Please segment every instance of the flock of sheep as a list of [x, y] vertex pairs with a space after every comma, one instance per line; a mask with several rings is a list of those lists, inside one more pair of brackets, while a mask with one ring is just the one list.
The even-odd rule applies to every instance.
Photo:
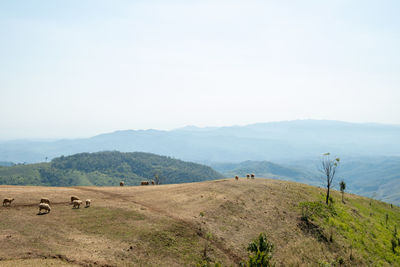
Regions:
[[[42, 214], [42, 210], [43, 210], [47, 213], [49, 213], [51, 211], [50, 200], [47, 198], [42, 197], [39, 204], [39, 214]], [[80, 206], [83, 202], [76, 196], [71, 196], [71, 203], [73, 206], [73, 208], [80, 208]], [[14, 200], [14, 198], [5, 198], [3, 201], [3, 206], [11, 206], [11, 204]], [[85, 204], [86, 204], [86, 208], [90, 207], [91, 203], [91, 201], [90, 199], [86, 199]]]
[[[253, 174], [247, 174], [246, 176], [248, 180], [250, 178], [253, 179], [255, 178], [255, 174], [251, 173]], [[235, 176], [235, 179], [238, 180], [239, 178], [239, 176]]]
[[[50, 202], [51, 201], [47, 198], [41, 198], [39, 205], [39, 213], [40, 215], [43, 209], [47, 214], [51, 211]], [[70, 204], [72, 204], [74, 209], [75, 208], [80, 208], [80, 206], [83, 203], [78, 196], [71, 196], [71, 200]], [[11, 204], [14, 200], [14, 198], [5, 198], [3, 201], [3, 206], [11, 206]], [[153, 186], [155, 183], [154, 181], [148, 182], [150, 181], [143, 181], [142, 180], [141, 185], [148, 185], [151, 183]], [[90, 207], [91, 203], [91, 199], [86, 199], [85, 204], [86, 204], [86, 208]], [[256, 176], [252, 173], [253, 174], [248, 174], [246, 175], [247, 179], [252, 178], [253, 180]], [[120, 181], [120, 186], [124, 186], [124, 181]], [[237, 180], [240, 178], [237, 176], [235, 176], [235, 179]]]
[[[154, 185], [155, 185], [155, 181], [153, 180], [149, 181], [141, 181], [141, 185], [151, 185], [149, 184]], [[120, 181], [120, 186], [124, 186], [124, 181]]]

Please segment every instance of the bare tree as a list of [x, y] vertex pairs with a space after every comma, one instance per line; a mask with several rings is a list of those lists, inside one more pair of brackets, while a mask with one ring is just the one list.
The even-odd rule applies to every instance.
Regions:
[[155, 185], [160, 185], [161, 184], [161, 180], [158, 174], [156, 174], [155, 173], [154, 178]]
[[336, 170], [339, 165], [340, 160], [339, 158], [331, 159], [330, 157], [330, 153], [324, 153], [322, 157], [321, 166], [320, 170], [323, 174], [326, 179], [327, 184], [327, 188], [326, 203], [328, 206], [329, 202], [330, 190], [334, 177], [336, 173]]

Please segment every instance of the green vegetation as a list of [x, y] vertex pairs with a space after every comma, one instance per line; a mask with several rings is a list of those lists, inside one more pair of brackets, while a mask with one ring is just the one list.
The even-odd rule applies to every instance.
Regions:
[[266, 235], [265, 233], [261, 233], [258, 238], [250, 243], [247, 249], [251, 254], [249, 256], [248, 266], [251, 267], [265, 267], [272, 266], [271, 261], [273, 248], [274, 248], [273, 244], [268, 240]]
[[136, 152], [132, 153], [115, 152], [82, 153], [66, 157], [54, 158], [50, 163], [44, 163], [25, 165], [18, 165], [10, 167], [4, 167], [0, 168], [0, 184], [19, 185], [71, 186], [84, 185], [109, 186], [119, 184], [119, 180], [124, 180], [125, 185], [137, 185], [143, 180], [152, 180], [155, 176], [158, 183], [177, 183], [192, 182], [222, 178], [221, 174], [206, 166], [190, 162], [186, 162], [168, 157], [147, 153]]
[[[335, 201], [332, 197], [329, 205], [324, 205], [324, 196], [321, 194], [317, 195], [314, 191], [314, 198], [319, 199], [315, 201], [301, 202], [299, 206], [302, 214], [302, 220], [307, 223], [305, 228], [320, 240], [331, 243], [333, 247], [342, 246], [347, 247], [351, 254], [345, 255], [341, 255], [340, 262], [346, 262], [353, 265], [361, 259], [365, 259], [367, 265], [382, 266], [390, 265], [395, 266], [400, 266], [400, 248], [398, 247], [397, 228], [400, 223], [400, 211], [398, 207], [391, 208], [390, 204], [374, 200], [363, 198], [356, 198], [352, 197], [347, 199], [346, 204], [340, 201]], [[357, 258], [353, 255], [353, 251], [357, 251]]]

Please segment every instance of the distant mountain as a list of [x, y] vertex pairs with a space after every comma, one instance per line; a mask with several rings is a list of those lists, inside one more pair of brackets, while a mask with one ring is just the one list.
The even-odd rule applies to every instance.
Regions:
[[111, 152], [83, 153], [65, 157], [54, 158], [50, 163], [45, 163], [22, 165], [22, 164], [10, 167], [4, 167], [0, 168], [0, 184], [17, 185], [31, 185], [64, 186], [91, 185], [104, 186], [118, 185], [122, 179], [126, 185], [138, 185], [143, 180], [152, 180], [156, 174], [163, 184], [172, 183], [181, 183], [202, 181], [223, 178], [223, 176], [209, 167], [197, 163], [187, 162], [163, 156], [147, 153], [136, 152], [134, 153], [123, 153], [115, 151]]
[[81, 139], [50, 141], [24, 141], [4, 142], [0, 143], [0, 160], [16, 162], [39, 162], [56, 157], [70, 155], [83, 152], [94, 152], [108, 150], [116, 150], [124, 152], [140, 151], [175, 157], [180, 159], [201, 162], [205, 161], [226, 162], [239, 162], [248, 160], [261, 161], [265, 160], [270, 161], [302, 159], [312, 159], [327, 151], [343, 156], [400, 156], [400, 125], [364, 124], [333, 121], [300, 120], [295, 121], [263, 123], [241, 126], [200, 128], [192, 126], [170, 131], [146, 130], [129, 130], [103, 134], [91, 138]]
[[0, 167], [5, 166], [11, 166], [16, 165], [12, 162], [4, 161], [0, 161]]
[[[391, 202], [400, 203], [399, 168], [398, 158], [400, 157], [400, 125], [366, 124], [332, 121], [310, 120], [261, 123], [243, 126], [217, 127], [210, 127], [200, 128], [193, 126], [186, 127], [169, 131], [147, 130], [132, 130], [120, 131], [98, 135], [91, 138], [50, 141], [26, 141], [20, 140], [0, 143], [0, 161], [5, 161], [19, 163], [28, 162], [32, 163], [46, 161], [62, 155], [66, 156], [84, 152], [110, 151], [117, 150], [123, 152], [130, 152], [139, 151], [163, 155], [189, 161], [212, 165], [216, 162], [227, 162], [236, 164], [245, 161], [257, 161], [256, 166], [247, 167], [243, 165], [231, 168], [230, 172], [220, 171], [230, 175], [244, 173], [251, 169], [258, 169], [254, 173], [277, 178], [293, 180], [314, 185], [320, 185], [320, 175], [316, 170], [319, 158], [322, 153], [329, 152], [343, 159], [341, 174], [348, 184], [349, 191]], [[274, 163], [291, 170], [275, 168], [276, 166], [265, 163], [265, 161]]]

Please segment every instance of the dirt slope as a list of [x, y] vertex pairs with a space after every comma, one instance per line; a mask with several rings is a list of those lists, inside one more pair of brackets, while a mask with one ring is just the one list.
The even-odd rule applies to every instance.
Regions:
[[[323, 223], [307, 225], [300, 219], [301, 215], [300, 202], [309, 201], [319, 201], [323, 199], [323, 190], [302, 184], [268, 179], [244, 179], [237, 181], [229, 179], [197, 183], [172, 185], [125, 187], [52, 187], [0, 186], [0, 198], [9, 197], [16, 198], [10, 207], [0, 207], [0, 265], [11, 266], [51, 266], [52, 262], [75, 265], [91, 266], [95, 265], [108, 266], [195, 266], [205, 259], [211, 262], [219, 262], [226, 266], [237, 266], [239, 262], [247, 260], [247, 244], [262, 232], [266, 232], [275, 247], [273, 261], [279, 266], [313, 266], [325, 263], [335, 264], [341, 257], [346, 265], [369, 265], [375, 262], [383, 266], [400, 266], [396, 256], [389, 254], [376, 258], [363, 248], [352, 242], [335, 227], [325, 228]], [[338, 203], [346, 209], [354, 209], [355, 216], [364, 216], [363, 208], [368, 207], [369, 199], [346, 194], [346, 204]], [[84, 200], [88, 198], [92, 200], [92, 206], [88, 208], [73, 209], [69, 202], [70, 195], [76, 195]], [[38, 209], [37, 204], [41, 197], [48, 197], [52, 202], [52, 211], [45, 215], [37, 215]], [[391, 219], [399, 214], [399, 207], [389, 208], [387, 204], [374, 201], [371, 209], [379, 204], [379, 209], [391, 209]], [[335, 236], [331, 243], [320, 236], [328, 237], [333, 231]], [[339, 203], [340, 195], [335, 191], [333, 196]], [[389, 244], [384, 243], [384, 251], [390, 250]]]

